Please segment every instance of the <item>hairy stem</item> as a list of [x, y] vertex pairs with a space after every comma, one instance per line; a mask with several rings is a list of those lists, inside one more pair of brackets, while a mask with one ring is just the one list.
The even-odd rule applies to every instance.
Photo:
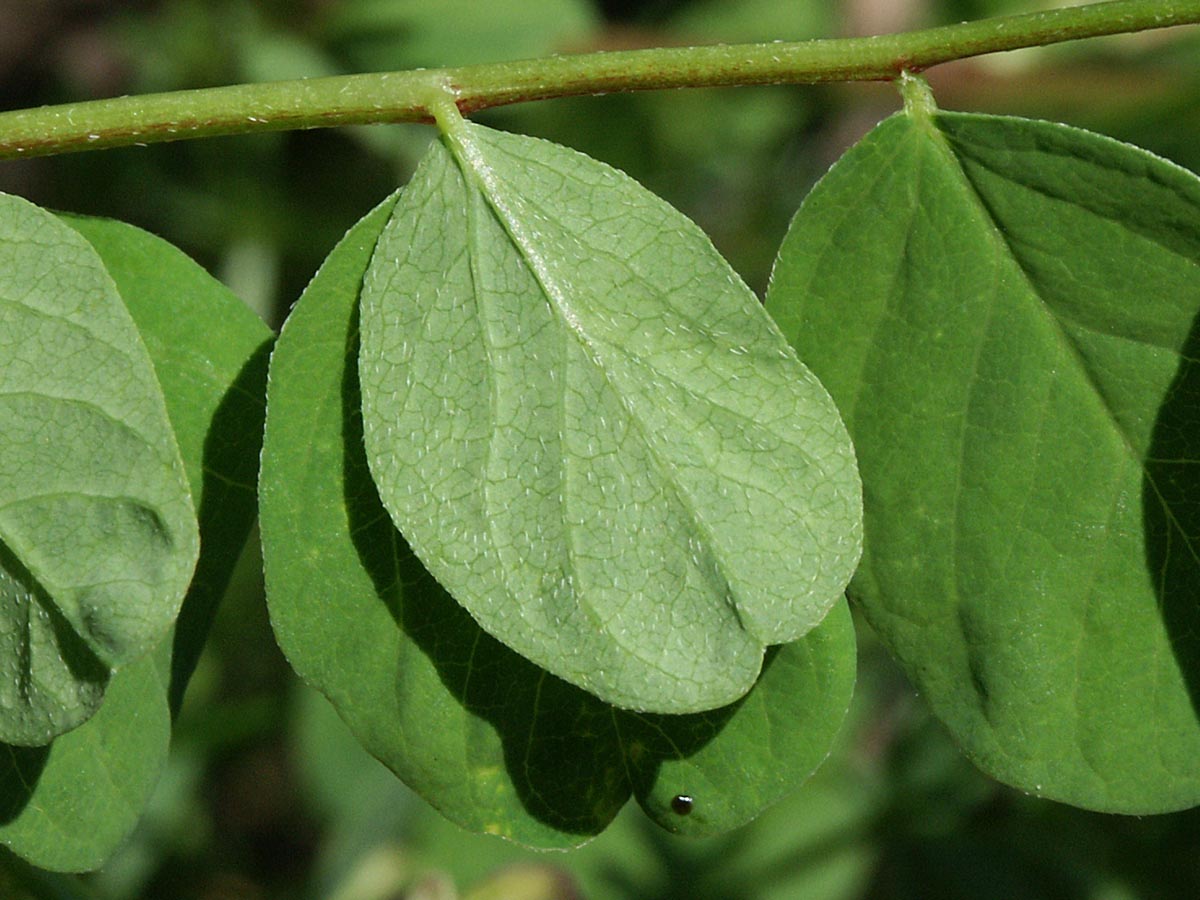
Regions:
[[667, 88], [892, 79], [904, 71], [919, 71], [940, 63], [993, 52], [1111, 34], [1200, 22], [1200, 0], [1116, 0], [991, 19], [907, 33], [875, 37], [591, 53], [457, 68], [342, 76], [127, 97], [0, 113], [0, 159], [51, 154], [218, 135], [384, 122], [432, 121], [438, 98], [452, 97], [464, 115], [493, 106], [564, 96]]

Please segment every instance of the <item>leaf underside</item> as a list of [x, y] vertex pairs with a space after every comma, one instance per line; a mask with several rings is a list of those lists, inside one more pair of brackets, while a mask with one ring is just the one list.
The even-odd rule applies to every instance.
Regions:
[[835, 166], [804, 203], [783, 245], [768, 296], [768, 308], [837, 400], [856, 443], [864, 482], [866, 551], [850, 593], [969, 755], [987, 772], [1026, 791], [1103, 811], [1162, 812], [1200, 803], [1200, 481], [1200, 389], [1196, 324], [1200, 303], [1200, 185], [1195, 176], [1135, 148], [1061, 125], [988, 116], [942, 114], [888, 119]]
[[573, 150], [463, 122], [430, 151], [396, 205], [364, 277], [360, 365], [368, 461], [385, 506], [423, 563], [487, 631], [535, 664], [619, 707], [680, 714], [719, 707], [745, 694], [759, 673], [764, 647], [806, 635], [839, 599], [860, 553], [860, 489], [849, 440], [827, 393], [798, 359], [754, 297], [692, 223], [626, 176]]
[[[423, 569], [393, 525], [376, 492], [362, 447], [362, 410], [358, 381], [357, 301], [364, 272], [395, 202], [394, 197], [358, 224], [335, 249], [290, 315], [272, 358], [260, 499], [263, 548], [271, 620], [280, 645], [298, 673], [328, 696], [364, 746], [447, 816], [464, 827], [543, 847], [575, 846], [602, 830], [633, 792], [650, 815], [666, 828], [693, 833], [715, 833], [741, 824], [801, 782], [824, 757], [847, 707], [854, 677], [854, 634], [845, 603], [838, 604], [810, 636], [771, 655], [761, 681], [739, 705], [695, 716], [651, 716], [620, 711], [538, 668], [490, 637]], [[676, 793], [695, 797], [694, 814], [682, 818], [670, 808]]]
[[244, 544], [256, 511], [255, 478], [262, 431], [266, 352], [271, 332], [242, 302], [174, 247], [127, 224], [101, 219], [61, 217], [98, 252], [115, 283], [154, 364], [199, 515], [203, 549], [173, 635], [148, 656], [114, 673], [97, 714], [47, 747], [18, 747], [0, 744], [0, 842], [37, 867], [62, 871], [83, 871], [100, 867], [136, 825], [166, 762], [172, 715], [205, 636], [208, 621]]
[[72, 228], [22, 199], [0, 195], [0, 333], [5, 363], [0, 368], [0, 740], [23, 745], [40, 745], [77, 726], [96, 711], [111, 671], [148, 653], [172, 625], [199, 554], [197, 528], [189, 489], [153, 366], [116, 289], [94, 250]]

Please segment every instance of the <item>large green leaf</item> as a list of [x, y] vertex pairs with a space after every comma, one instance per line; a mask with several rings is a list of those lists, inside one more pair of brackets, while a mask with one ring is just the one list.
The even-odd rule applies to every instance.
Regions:
[[171, 717], [205, 636], [207, 625], [251, 526], [255, 510], [255, 476], [261, 436], [269, 330], [242, 303], [175, 248], [131, 226], [107, 220], [70, 218], [65, 221], [93, 245], [121, 294], [153, 362], [199, 514], [202, 551], [172, 639], [161, 643], [156, 653], [115, 673], [97, 715], [46, 747], [29, 748], [0, 745], [0, 842], [42, 868], [76, 871], [98, 867], [133, 828], [166, 760]]
[[848, 437], [828, 394], [799, 360], [753, 296], [695, 225], [618, 171], [558, 145], [459, 122], [443, 144], [434, 144], [395, 207], [363, 282], [361, 368], [366, 452], [381, 498], [420, 560], [487, 631], [537, 665], [619, 707], [680, 714], [719, 707], [745, 694], [759, 673], [764, 647], [806, 635], [841, 597], [860, 551], [860, 486]]
[[[577, 845], [602, 829], [633, 791], [652, 817], [668, 827], [693, 832], [719, 831], [741, 823], [805, 778], [824, 756], [848, 704], [854, 673], [853, 631], [843, 602], [806, 639], [775, 651], [758, 686], [738, 705], [711, 713], [679, 717], [639, 715], [615, 709], [543, 671], [488, 636], [418, 563], [389, 519], [371, 480], [362, 444], [356, 307], [364, 271], [395, 202], [394, 198], [367, 216], [335, 249], [290, 315], [272, 358], [260, 494], [263, 549], [271, 619], [281, 646], [298, 673], [328, 696], [365, 747], [452, 819], [466, 827], [548, 847]], [[686, 818], [671, 809], [676, 794], [691, 795], [694, 809]]]
[[0, 196], [0, 331], [3, 335], [3, 363], [0, 367], [0, 637], [0, 741], [39, 746], [85, 721], [97, 709], [112, 670], [147, 654], [173, 623], [197, 560], [198, 536], [191, 496], [152, 363], [112, 281], [94, 250], [80, 235], [52, 215], [17, 197]]
[[767, 306], [838, 401], [855, 439], [864, 478], [866, 552], [851, 594], [967, 752], [988, 772], [1027, 791], [1099, 810], [1153, 813], [1200, 803], [1200, 557], [1200, 392], [1196, 317], [1200, 304], [1200, 184], [1193, 175], [1135, 148], [1066, 126], [977, 115], [933, 114], [920, 107], [887, 120], [838, 163], [805, 201], [780, 252]]

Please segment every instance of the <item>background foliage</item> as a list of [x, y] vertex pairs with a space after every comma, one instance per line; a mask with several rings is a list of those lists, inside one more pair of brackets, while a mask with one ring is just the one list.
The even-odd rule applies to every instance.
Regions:
[[[0, 854], [0, 896], [260, 898], [305, 896], [363, 900], [453, 884], [467, 896], [492, 896], [508, 879], [532, 896], [567, 896], [570, 884], [588, 897], [1194, 897], [1200, 890], [1200, 813], [1142, 819], [1096, 815], [1021, 796], [978, 775], [935, 723], [860, 622], [860, 684], [837, 750], [809, 784], [740, 832], [700, 841], [671, 838], [630, 808], [595, 842], [569, 856], [532, 854], [496, 840], [466, 835], [441, 818], [360, 750], [322, 699], [301, 687], [279, 655], [267, 625], [257, 554], [248, 549], [176, 724], [168, 771], [136, 836], [105, 869], [84, 878], [45, 877]], [[99, 96], [343, 72], [468, 63], [566, 50], [867, 33], [949, 22], [1032, 6], [1000, 0], [904, 3], [726, 0], [591, 3], [586, 0], [475, 3], [408, 0], [126, 0], [34, 0], [0, 6], [0, 106], [12, 108]], [[407, 178], [433, 132], [417, 126], [226, 138], [0, 165], [0, 188], [48, 207], [121, 219], [163, 236], [217, 274], [275, 327], [344, 230]], [[552, 101], [481, 115], [487, 123], [554, 139], [618, 166], [694, 218], [753, 287], [761, 290], [788, 221], [813, 180], [850, 144], [900, 102], [888, 86], [697, 91]], [[942, 67], [929, 76], [941, 107], [1054, 118], [1133, 142], [1200, 171], [1200, 49], [1196, 35], [1151, 34], [1019, 53]]]

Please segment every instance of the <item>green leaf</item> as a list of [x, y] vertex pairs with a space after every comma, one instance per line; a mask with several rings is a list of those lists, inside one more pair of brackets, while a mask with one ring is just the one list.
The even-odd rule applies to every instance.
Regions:
[[539, 666], [619, 707], [680, 714], [723, 706], [743, 695], [757, 678], [765, 645], [792, 641], [812, 629], [840, 597], [860, 553], [860, 489], [849, 440], [829, 396], [792, 351], [753, 295], [691, 222], [618, 171], [558, 145], [460, 122], [444, 145], [434, 144], [395, 207], [363, 282], [361, 372], [367, 458], [385, 506], [423, 563], [488, 632]]
[[118, 221], [98, 218], [62, 217], [96, 249], [119, 290], [152, 359], [197, 507], [203, 548], [174, 631], [170, 693], [172, 710], [177, 710], [208, 633], [208, 628], [257, 515], [257, 479], [265, 412], [266, 373], [273, 334], [266, 324], [239, 298], [178, 249], [151, 234]]
[[1194, 175], [1135, 148], [1065, 126], [998, 117], [917, 112], [888, 119], [835, 166], [804, 203], [781, 250], [767, 305], [838, 401], [855, 440], [864, 479], [866, 552], [851, 593], [937, 713], [983, 770], [1026, 791], [1098, 810], [1153, 813], [1200, 803], [1200, 560], [1200, 451], [1197, 317], [1200, 301], [1200, 187]]
[[[637, 799], [651, 819], [667, 830], [694, 836], [721, 833], [743, 825], [803, 782], [827, 756], [854, 691], [855, 633], [848, 605], [841, 601], [832, 608], [824, 621], [804, 638], [768, 652], [761, 676], [751, 691], [736, 704], [715, 711], [684, 716], [648, 715], [619, 710], [614, 717], [620, 747]], [[693, 800], [690, 811], [682, 814], [674, 798], [681, 796]]]
[[0, 198], [0, 330], [4, 335], [4, 363], [0, 371], [0, 581], [0, 741], [38, 746], [79, 725], [96, 711], [111, 671], [148, 653], [173, 623], [197, 560], [198, 537], [192, 501], [153, 366], [115, 287], [94, 250], [70, 227], [24, 200], [6, 195]]
[[[776, 651], [760, 683], [739, 705], [709, 714], [677, 717], [638, 715], [617, 710], [543, 671], [488, 636], [418, 563], [389, 519], [371, 480], [362, 444], [356, 308], [364, 271], [396, 201], [392, 198], [359, 223], [334, 250], [291, 313], [272, 358], [260, 494], [263, 549], [271, 620], [281, 647], [298, 673], [328, 697], [365, 747], [448, 817], [465, 827], [544, 847], [575, 846], [603, 829], [632, 791], [655, 819], [687, 832], [719, 831], [741, 823], [804, 779], [824, 757], [847, 707], [854, 677], [854, 632], [842, 603], [805, 640]], [[683, 818], [670, 810], [676, 793], [694, 797], [693, 813]]]
[[240, 301], [175, 248], [131, 226], [107, 220], [66, 218], [66, 223], [90, 241], [116, 285], [152, 359], [199, 513], [202, 552], [171, 641], [162, 641], [156, 653], [115, 673], [97, 715], [46, 747], [26, 748], [0, 744], [0, 842], [39, 867], [64, 871], [80, 871], [99, 867], [134, 827], [166, 761], [171, 717], [207, 632], [207, 624], [251, 527], [255, 511], [255, 476], [262, 429], [269, 330]]
[[0, 842], [38, 867], [59, 871], [83, 871], [99, 867], [133, 829], [166, 762], [170, 733], [170, 712], [166, 698], [166, 653], [159, 651], [114, 674], [100, 709], [87, 722], [44, 747], [22, 747], [0, 744]]

